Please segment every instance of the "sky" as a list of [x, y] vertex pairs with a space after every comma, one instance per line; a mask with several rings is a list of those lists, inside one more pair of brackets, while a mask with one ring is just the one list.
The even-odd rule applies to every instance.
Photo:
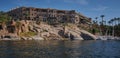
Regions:
[[105, 18], [103, 18], [107, 21], [115, 17], [120, 17], [120, 0], [0, 0], [0, 11], [8, 11], [13, 8], [24, 6], [29, 7], [45, 8], [51, 8], [65, 10], [76, 10], [76, 12], [78, 12], [84, 15], [85, 16], [86, 16], [93, 19], [94, 21], [96, 16], [97, 18], [98, 16], [98, 21], [101, 21], [100, 15], [105, 15]]

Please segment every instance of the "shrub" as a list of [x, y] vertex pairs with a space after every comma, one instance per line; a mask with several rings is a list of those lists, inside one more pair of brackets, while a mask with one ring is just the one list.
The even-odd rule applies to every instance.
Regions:
[[37, 35], [37, 33], [35, 32], [21, 32], [20, 35], [21, 36], [29, 37]]

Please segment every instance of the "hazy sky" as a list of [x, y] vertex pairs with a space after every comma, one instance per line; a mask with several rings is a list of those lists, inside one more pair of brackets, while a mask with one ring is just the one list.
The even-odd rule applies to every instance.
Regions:
[[[77, 10], [75, 11], [79, 12], [88, 17], [91, 17], [93, 20], [95, 17], [101, 17], [99, 16], [103, 14], [104, 16], [105, 14], [105, 19], [107, 20], [111, 20], [109, 19], [116, 17], [120, 17], [120, 0], [0, 0], [0, 10], [3, 11], [8, 11], [12, 8], [23, 6], [31, 7], [46, 8], [51, 8], [67, 10]], [[99, 18], [100, 21], [101, 18]]]

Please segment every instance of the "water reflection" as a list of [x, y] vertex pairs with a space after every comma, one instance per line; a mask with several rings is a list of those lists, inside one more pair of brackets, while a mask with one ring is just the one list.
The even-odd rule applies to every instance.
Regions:
[[118, 41], [92, 41], [88, 40], [90, 41], [0, 41], [0, 58], [120, 58], [120, 42]]

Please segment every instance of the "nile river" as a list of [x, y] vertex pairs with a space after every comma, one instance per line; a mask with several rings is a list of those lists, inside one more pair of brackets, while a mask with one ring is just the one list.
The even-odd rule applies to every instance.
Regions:
[[105, 41], [99, 40], [93, 41], [95, 40], [91, 40], [87, 41], [0, 41], [0, 58], [120, 58], [120, 41], [111, 40]]

